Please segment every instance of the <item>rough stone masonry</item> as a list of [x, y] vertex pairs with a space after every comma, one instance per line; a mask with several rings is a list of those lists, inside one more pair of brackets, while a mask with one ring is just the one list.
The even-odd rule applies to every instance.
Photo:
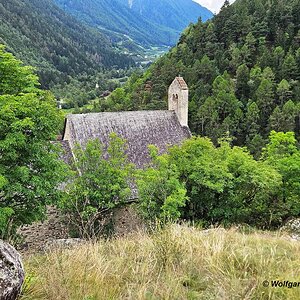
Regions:
[[25, 274], [22, 262], [21, 257], [17, 251], [10, 245], [4, 241], [0, 240], [0, 300], [15, 300], [19, 296], [23, 282], [24, 282]]

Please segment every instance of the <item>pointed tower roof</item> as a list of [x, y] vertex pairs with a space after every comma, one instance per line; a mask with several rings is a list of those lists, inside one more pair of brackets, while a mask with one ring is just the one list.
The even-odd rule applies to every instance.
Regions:
[[184, 79], [182, 78], [184, 77], [179, 76], [175, 78], [175, 81], [177, 81], [179, 85], [181, 88], [181, 89], [186, 90], [188, 90], [188, 87]]

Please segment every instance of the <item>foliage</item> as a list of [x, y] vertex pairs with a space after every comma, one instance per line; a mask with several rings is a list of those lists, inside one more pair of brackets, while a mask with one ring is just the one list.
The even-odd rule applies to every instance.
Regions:
[[15, 59], [12, 54], [6, 53], [1, 46], [0, 51], [0, 100], [0, 232], [5, 236], [8, 223], [14, 228], [22, 224], [28, 224], [43, 217], [46, 204], [53, 203], [59, 195], [58, 186], [62, 179], [65, 172], [64, 166], [58, 159], [59, 147], [50, 141], [55, 139], [62, 122], [62, 117], [56, 107], [56, 103], [51, 94], [40, 90], [36, 87], [37, 78], [30, 68], [23, 66], [21, 62]]
[[[299, 151], [296, 146], [294, 137], [289, 132], [285, 135], [291, 139], [289, 146], [284, 140], [285, 134], [281, 133], [274, 133], [271, 137], [263, 160], [256, 161], [250, 153], [244, 148], [230, 145], [231, 140], [227, 138], [221, 139], [217, 148], [208, 138], [195, 137], [185, 141], [182, 145], [170, 147], [168, 154], [160, 155], [155, 147], [150, 147], [152, 162], [148, 168], [139, 172], [139, 179], [137, 183], [140, 200], [140, 207], [145, 217], [152, 220], [156, 218], [163, 220], [167, 217], [174, 220], [179, 218], [202, 222], [207, 225], [212, 224], [221, 224], [226, 225], [243, 223], [263, 228], [271, 228], [279, 226], [283, 221], [292, 216], [299, 217], [300, 210], [298, 202], [299, 196]], [[295, 153], [286, 155], [282, 154], [280, 159], [273, 153], [282, 153], [281, 147], [285, 150], [291, 148]]]
[[210, 140], [198, 137], [185, 141], [182, 146], [177, 146], [170, 149], [170, 163], [177, 165], [180, 173], [180, 177], [181, 181], [186, 183], [187, 194], [190, 200], [187, 206], [184, 210], [184, 217], [189, 219], [198, 220], [202, 220], [209, 224], [221, 223], [225, 224], [240, 223], [245, 223], [256, 226], [264, 227], [268, 227], [276, 225], [281, 221], [282, 211], [282, 204], [273, 202], [276, 191], [281, 185], [281, 177], [277, 171], [263, 162], [257, 162], [245, 149], [238, 147], [231, 148], [227, 139], [220, 141], [220, 146], [216, 148]]
[[[190, 25], [183, 33], [177, 46], [172, 49], [148, 69], [142, 76], [132, 79], [123, 87], [125, 98], [131, 101], [130, 109], [165, 109], [167, 105], [166, 94], [169, 85], [177, 74], [181, 74], [186, 80], [190, 90], [189, 126], [193, 133], [208, 136], [216, 144], [218, 139], [228, 132], [233, 139], [234, 146], [247, 146], [255, 158], [260, 156], [261, 149], [267, 141], [270, 131], [295, 131], [299, 137], [300, 61], [299, 0], [288, 1], [240, 0], [231, 5], [224, 5], [219, 14], [209, 21]], [[118, 95], [113, 93], [114, 103], [122, 103], [122, 98], [117, 101]]]
[[276, 133], [273, 130], [270, 135], [270, 141], [264, 150], [263, 158], [267, 163], [275, 168], [282, 176], [283, 183], [280, 190], [277, 201], [281, 200], [284, 204], [283, 211], [288, 219], [292, 215], [299, 216], [300, 212], [300, 205], [299, 201], [300, 195], [300, 151], [297, 147], [297, 142], [293, 132], [289, 132], [285, 133], [281, 132]]
[[229, 145], [233, 141], [228, 137], [219, 140], [217, 148], [209, 138], [194, 137], [185, 141], [182, 145], [169, 148], [168, 154], [160, 155], [155, 147], [150, 147], [152, 162], [148, 168], [139, 172], [138, 186], [141, 210], [146, 218], [163, 220], [167, 217], [174, 220], [179, 218], [202, 222], [207, 225], [214, 224], [221, 224], [226, 225], [243, 223], [262, 228], [272, 228], [280, 226], [286, 219], [300, 216], [299, 198], [300, 194], [299, 175], [300, 165], [300, 154], [294, 133], [272, 132], [270, 136], [270, 141], [263, 151], [262, 158], [258, 161], [244, 148]]
[[12, 227], [11, 229], [12, 224], [11, 223], [12, 217], [14, 213], [13, 209], [9, 207], [0, 207], [0, 238], [2, 239], [6, 239], [10, 237], [11, 231]]
[[89, 238], [97, 236], [105, 224], [107, 214], [112, 212], [116, 208], [122, 205], [128, 201], [131, 195], [131, 191], [130, 186], [132, 177], [134, 174], [133, 166], [128, 162], [125, 152], [126, 148], [125, 141], [120, 138], [115, 134], [110, 135], [110, 144], [106, 150], [99, 140], [92, 140], [87, 143], [84, 149], [78, 144], [73, 152], [76, 158], [74, 169], [78, 171], [74, 173], [67, 188], [67, 194], [61, 203], [61, 208], [70, 215], [71, 224], [80, 236]]
[[179, 173], [175, 164], [169, 164], [167, 155], [158, 156], [158, 149], [154, 146], [149, 146], [150, 154], [152, 161], [150, 165], [146, 169], [139, 172], [137, 183], [139, 198], [139, 206], [144, 217], [151, 220], [160, 219], [160, 220], [169, 221], [178, 219], [181, 215], [180, 208], [184, 207], [187, 200], [185, 185], [179, 181]]
[[[110, 70], [128, 69], [135, 64], [130, 57], [121, 53], [112, 44], [107, 36], [101, 32], [86, 26], [62, 11], [50, 0], [7, 0], [1, 3], [0, 16], [1, 21], [0, 28], [0, 44], [5, 44], [10, 51], [27, 64], [36, 67], [42, 89], [52, 89], [60, 99], [64, 98], [66, 102], [72, 102], [73, 108], [76, 103], [82, 106], [82, 102], [93, 99], [104, 91], [109, 89], [108, 79], [113, 78]], [[85, 95], [80, 99], [77, 94], [84, 91]], [[100, 82], [99, 89], [94, 88]], [[93, 93], [97, 95], [88, 94]]]

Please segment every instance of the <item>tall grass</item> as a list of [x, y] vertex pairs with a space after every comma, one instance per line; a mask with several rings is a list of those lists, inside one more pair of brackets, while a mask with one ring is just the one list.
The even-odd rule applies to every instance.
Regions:
[[34, 256], [26, 259], [27, 278], [21, 299], [81, 300], [132, 299], [268, 299], [300, 299], [300, 288], [267, 288], [263, 286], [263, 281], [279, 280], [300, 281], [300, 242], [293, 242], [282, 236], [266, 233], [256, 233], [246, 234], [234, 229], [229, 230], [217, 229], [209, 231], [202, 231], [193, 227], [172, 225], [151, 235], [140, 233], [131, 236], [82, 245], [70, 250], [55, 250], [45, 255]]

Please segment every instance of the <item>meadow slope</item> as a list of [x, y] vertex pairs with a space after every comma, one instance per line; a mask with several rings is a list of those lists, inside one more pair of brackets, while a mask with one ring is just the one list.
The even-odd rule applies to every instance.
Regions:
[[139, 233], [125, 237], [85, 244], [75, 249], [65, 250], [53, 250], [47, 254], [27, 257], [26, 262], [27, 277], [21, 300], [30, 299], [90, 300], [103, 299], [300, 299], [300, 287], [295, 288], [281, 287], [264, 287], [262, 283], [266, 280], [271, 284], [271, 280], [279, 280], [300, 281], [300, 242], [292, 241], [288, 237], [278, 233], [260, 232], [245, 233], [236, 229], [216, 229], [205, 231], [184, 225], [172, 225], [163, 230], [158, 230], [151, 234]]

